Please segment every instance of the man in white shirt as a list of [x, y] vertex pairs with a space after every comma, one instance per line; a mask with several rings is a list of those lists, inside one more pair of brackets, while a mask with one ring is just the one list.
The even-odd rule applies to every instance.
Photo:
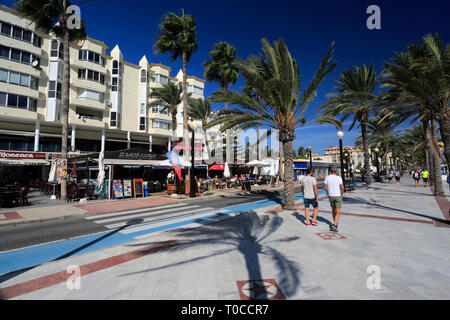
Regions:
[[344, 187], [342, 178], [337, 175], [337, 168], [333, 166], [330, 168], [331, 174], [326, 177], [324, 182], [325, 184], [325, 189], [328, 195], [330, 203], [332, 210], [334, 222], [331, 229], [335, 232], [339, 232], [337, 227], [342, 205], [342, 195], [344, 191]]

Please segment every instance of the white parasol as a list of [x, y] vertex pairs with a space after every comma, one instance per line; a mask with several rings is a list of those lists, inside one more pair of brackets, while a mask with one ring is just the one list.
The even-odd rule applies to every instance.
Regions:
[[224, 176], [227, 178], [229, 178], [231, 175], [229, 167], [227, 162], [225, 162]]

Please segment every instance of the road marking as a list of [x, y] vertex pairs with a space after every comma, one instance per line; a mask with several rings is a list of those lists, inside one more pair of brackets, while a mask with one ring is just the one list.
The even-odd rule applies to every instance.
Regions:
[[130, 213], [146, 212], [147, 211], [158, 210], [162, 208], [171, 208], [176, 207], [185, 206], [188, 204], [182, 203], [178, 204], [170, 205], [166, 205], [155, 207], [150, 207], [133, 210], [124, 211], [107, 214], [100, 214], [93, 216], [88, 216], [84, 219], [93, 220], [101, 218], [106, 218], [115, 216], [124, 215]]
[[[100, 224], [123, 220], [128, 220], [141, 217], [148, 216], [149, 214], [156, 215], [160, 213], [166, 213], [176, 211], [181, 209], [179, 208], [169, 208], [171, 209], [166, 209], [157, 211], [153, 210], [131, 215], [128, 215], [117, 217], [107, 219], [93, 220], [93, 222]], [[186, 209], [201, 208], [198, 206], [187, 206], [182, 208], [183, 210]]]
[[[125, 229], [121, 231], [120, 232], [120, 233], [125, 234], [129, 234], [142, 231], [151, 229], [166, 225], [169, 225], [174, 222], [178, 223], [180, 222], [187, 221], [191, 219], [196, 219], [210, 215], [226, 211], [222, 209], [218, 209], [216, 210], [206, 212], [202, 212], [205, 211], [203, 210], [197, 214], [192, 214], [186, 217], [184, 216], [177, 219], [172, 219], [168, 221], [158, 222], [144, 225], [146, 226], [141, 226]], [[212, 208], [205, 208], [205, 210], [209, 210], [214, 209]]]

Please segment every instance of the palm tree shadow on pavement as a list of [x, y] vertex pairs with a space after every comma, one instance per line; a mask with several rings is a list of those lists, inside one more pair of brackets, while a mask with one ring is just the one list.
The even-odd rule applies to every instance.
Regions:
[[[225, 245], [225, 249], [212, 249], [210, 254], [194, 256], [186, 260], [150, 269], [124, 274], [122, 276], [144, 273], [186, 264], [224, 254], [231, 253], [236, 250], [242, 254], [244, 258], [249, 280], [259, 280], [263, 279], [260, 266], [260, 259], [262, 255], [271, 259], [275, 265], [278, 274], [270, 277], [275, 277], [286, 298], [293, 295], [300, 284], [300, 278], [301, 272], [296, 262], [289, 259], [275, 248], [277, 244], [301, 239], [297, 236], [280, 238], [273, 236], [285, 220], [277, 214], [265, 215], [259, 215], [252, 210], [232, 218], [192, 229], [182, 228], [168, 231], [165, 235], [172, 239], [176, 239], [182, 244], [166, 249], [165, 253], [176, 253], [188, 249], [192, 252], [204, 252], [203, 246], [221, 248]], [[267, 294], [263, 293], [254, 298], [261, 299], [267, 299]], [[146, 244], [140, 243], [129, 246], [145, 246]], [[271, 236], [275, 238], [269, 240]]]
[[449, 224], [450, 222], [446, 220], [435, 217], [422, 214], [409, 211], [391, 207], [380, 204], [376, 202], [377, 201], [371, 198], [371, 201], [358, 197], [344, 197], [343, 199], [343, 203], [346, 204], [363, 204], [381, 209], [398, 212], [404, 213], [432, 220], [436, 222], [444, 223], [445, 224]]

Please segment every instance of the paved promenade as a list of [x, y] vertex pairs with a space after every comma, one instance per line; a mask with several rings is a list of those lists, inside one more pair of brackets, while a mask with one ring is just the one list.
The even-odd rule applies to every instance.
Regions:
[[[306, 227], [301, 197], [297, 199], [298, 210], [293, 212], [282, 211], [276, 202], [266, 202], [267, 206], [251, 206], [229, 215], [225, 215], [142, 236], [138, 240], [46, 263], [21, 272], [0, 283], [0, 298], [9, 299], [227, 299], [235, 300], [246, 299], [450, 299], [450, 234], [448, 198], [435, 199], [428, 188], [415, 188], [410, 177], [403, 177], [401, 185], [381, 183], [361, 187], [345, 194], [338, 233], [330, 233], [331, 209], [326, 196], [319, 203], [319, 226]], [[81, 276], [77, 283], [72, 270], [78, 270]]]

